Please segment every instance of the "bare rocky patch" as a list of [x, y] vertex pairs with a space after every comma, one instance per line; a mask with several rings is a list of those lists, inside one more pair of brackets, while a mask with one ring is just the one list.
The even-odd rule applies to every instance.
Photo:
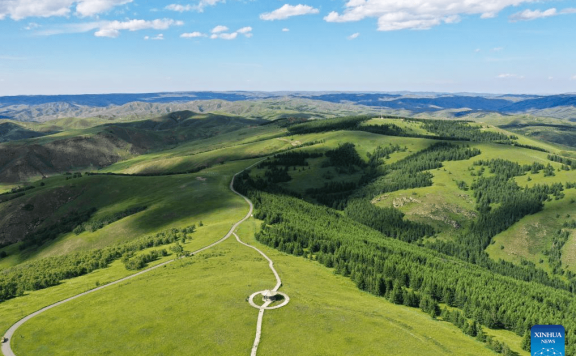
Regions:
[[[402, 210], [406, 214], [407, 218], [420, 221], [436, 221], [450, 226], [456, 229], [462, 228], [463, 222], [477, 218], [477, 212], [466, 209], [456, 204], [447, 203], [440, 197], [435, 194], [427, 194], [422, 196], [416, 195], [410, 195], [406, 194], [398, 195], [385, 194], [373, 200], [372, 203], [377, 203], [382, 202]], [[467, 195], [461, 194], [462, 198], [467, 201], [471, 198]], [[384, 205], [381, 203], [380, 206]]]

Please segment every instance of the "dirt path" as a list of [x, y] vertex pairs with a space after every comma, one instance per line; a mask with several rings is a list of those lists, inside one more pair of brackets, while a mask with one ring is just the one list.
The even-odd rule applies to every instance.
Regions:
[[273, 290], [273, 291], [277, 291], [280, 287], [282, 283], [278, 273], [277, 272], [274, 267], [273, 261], [259, 249], [246, 243], [242, 242], [236, 233], [233, 233], [237, 240], [239, 242], [244, 245], [253, 249], [260, 253], [267, 261], [268, 259], [270, 269], [271, 269], [274, 274], [277, 281], [277, 283]]
[[[260, 341], [262, 330], [262, 324], [264, 312], [267, 309], [261, 308], [259, 311], [257, 323], [257, 327], [256, 334], [252, 350], [251, 351], [251, 356], [255, 356], [257, 355], [257, 351]], [[263, 306], [263, 307], [267, 307], [268, 305], [272, 303], [271, 301], [267, 301]]]
[[[268, 307], [273, 301], [266, 301], [263, 305], [259, 306], [256, 305], [253, 300], [256, 295], [261, 293], [257, 292], [250, 296], [249, 300], [250, 304], [254, 307], [259, 308], [259, 311], [257, 323], [256, 334], [251, 353], [251, 356], [256, 356], [262, 332], [262, 326], [264, 311], [270, 309], [274, 309], [279, 308], [285, 305], [289, 302], [289, 297], [283, 293], [285, 299], [285, 303], [272, 308]], [[238, 235], [235, 232], [234, 235], [238, 242], [259, 252], [269, 263], [270, 268], [274, 274], [277, 281], [277, 283], [273, 290], [276, 293], [280, 287], [282, 283], [278, 273], [274, 267], [273, 261], [265, 254], [257, 248], [241, 241]]]
[[[173, 262], [177, 260], [174, 259], [143, 270], [137, 273], [79, 294], [43, 308], [25, 317], [10, 327], [4, 336], [9, 340], [3, 344], [1, 349], [4, 356], [16, 356], [11, 347], [11, 340], [16, 330], [27, 321], [46, 311], [68, 302], [89, 294], [93, 293], [141, 275]], [[242, 223], [252, 216], [253, 210], [253, 204], [249, 199], [236, 191], [233, 186], [234, 181], [237, 175], [259, 163], [260, 161], [233, 175], [229, 187], [231, 191], [240, 196], [249, 204], [249, 211], [246, 216], [236, 223], [223, 238], [205, 247], [190, 253], [192, 255], [202, 252], [224, 241], [230, 237], [238, 227]], [[259, 320], [261, 319], [259, 315]]]

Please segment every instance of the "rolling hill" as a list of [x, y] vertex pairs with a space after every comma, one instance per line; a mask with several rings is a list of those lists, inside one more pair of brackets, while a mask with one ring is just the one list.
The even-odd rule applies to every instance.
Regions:
[[149, 152], [174, 147], [182, 143], [221, 134], [257, 124], [260, 122], [227, 115], [198, 114], [188, 111], [174, 112], [149, 120], [103, 124], [83, 129], [72, 129], [30, 140], [16, 141], [0, 145], [0, 181], [4, 183], [14, 183], [23, 182], [34, 177], [44, 177], [65, 172], [99, 169], [119, 161]]
[[[507, 115], [527, 114], [571, 120], [575, 120], [576, 94], [567, 94], [543, 96], [529, 95], [497, 95], [460, 93], [412, 93], [408, 92], [394, 93], [370, 92], [179, 92], [173, 93], [77, 95], [0, 97], [0, 117], [21, 121], [45, 121], [68, 117], [92, 117], [146, 119], [172, 111], [187, 110], [198, 112], [223, 112], [255, 118], [264, 118], [264, 113], [276, 108], [279, 102], [303, 114], [309, 115], [324, 111], [323, 107], [334, 113], [341, 115], [359, 114], [384, 110], [390, 114], [394, 112], [407, 116], [449, 110], [458, 110], [461, 115], [496, 112]], [[337, 112], [343, 109], [349, 113]], [[309, 106], [305, 108], [297, 106]]]
[[[574, 335], [574, 293], [576, 289], [576, 224], [576, 167], [570, 157], [576, 154], [569, 145], [547, 143], [531, 130], [540, 127], [571, 133], [571, 125], [565, 121], [493, 114], [470, 121], [371, 115], [310, 120], [306, 115], [279, 114], [284, 108], [271, 109], [266, 121], [221, 114], [198, 114], [193, 111], [173, 112], [147, 119], [103, 123], [98, 119], [82, 124], [82, 119], [53, 121], [60, 133], [3, 143], [0, 149], [13, 150], [31, 159], [1, 172], [0, 182], [34, 187], [0, 194], [0, 255], [1, 283], [17, 283], [0, 303], [1, 329], [44, 306], [135, 273], [126, 266], [141, 258], [144, 268], [175, 259], [173, 263], [54, 308], [22, 325], [16, 332], [12, 346], [16, 353], [114, 353], [152, 355], [160, 353], [239, 354], [250, 352], [257, 312], [245, 301], [251, 293], [268, 288], [274, 281], [261, 256], [231, 239], [193, 256], [177, 258], [178, 245], [189, 253], [220, 240], [248, 210], [246, 201], [229, 191], [234, 174], [233, 187], [254, 202], [254, 214], [236, 230], [241, 239], [258, 248], [273, 260], [291, 302], [282, 309], [266, 311], [259, 354], [266, 355], [291, 350], [291, 354], [377, 354], [384, 344], [396, 354], [422, 354], [527, 355], [522, 337], [533, 323], [563, 323], [569, 335]], [[46, 180], [13, 167], [40, 166], [54, 169]], [[63, 174], [71, 163], [83, 165], [82, 174]], [[237, 102], [237, 106], [255, 110], [252, 102]], [[78, 335], [82, 344], [66, 335]], [[567, 350], [573, 352], [575, 345], [569, 342]], [[103, 156], [110, 160], [98, 165]]]

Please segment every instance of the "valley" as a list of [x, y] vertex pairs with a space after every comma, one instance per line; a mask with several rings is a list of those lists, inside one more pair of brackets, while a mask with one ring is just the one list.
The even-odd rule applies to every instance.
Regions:
[[[421, 119], [376, 115], [313, 119], [293, 117], [269, 121], [183, 111], [157, 118], [76, 129], [84, 119], [68, 120], [59, 133], [2, 143], [0, 149], [23, 149], [32, 145], [47, 149], [59, 141], [67, 150], [48, 152], [45, 178], [25, 166], [35, 166], [30, 159], [7, 169], [2, 181], [5, 195], [0, 195], [1, 289], [5, 294], [0, 304], [1, 330], [7, 330], [19, 319], [56, 302], [128, 277], [134, 277], [59, 305], [27, 321], [9, 337], [14, 355], [51, 354], [249, 354], [254, 340], [258, 312], [246, 301], [252, 293], [273, 287], [275, 279], [262, 255], [230, 237], [217, 245], [187, 256], [237, 231], [239, 240], [257, 248], [271, 259], [282, 280], [281, 291], [291, 298], [285, 307], [264, 312], [258, 355], [268, 355], [290, 350], [290, 354], [379, 354], [383, 344], [393, 354], [528, 355], [522, 343], [527, 326], [535, 322], [563, 322], [571, 336], [576, 271], [574, 262], [576, 199], [576, 170], [558, 158], [569, 159], [575, 152], [566, 146], [479, 121]], [[90, 161], [112, 145], [74, 146], [75, 139], [100, 136], [113, 138], [132, 150], [114, 149], [115, 158], [98, 165]], [[237, 226], [250, 207], [229, 189], [233, 175], [246, 169], [234, 182], [234, 188], [254, 202], [254, 213]], [[111, 256], [84, 270], [69, 267], [95, 257]], [[539, 298], [556, 311], [546, 314], [532, 313]], [[493, 299], [493, 295], [507, 289], [507, 298]], [[55, 157], [69, 164], [60, 167]], [[481, 287], [489, 279], [491, 288]]]
[[409, 0], [284, 1], [0, 0], [0, 352], [0, 356], [276, 356], [576, 356], [576, 6], [567, 0]]

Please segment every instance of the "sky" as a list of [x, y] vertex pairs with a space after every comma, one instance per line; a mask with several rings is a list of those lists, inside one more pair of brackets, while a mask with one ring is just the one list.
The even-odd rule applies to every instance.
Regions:
[[531, 94], [550, 94], [576, 92], [576, 1], [516, 0], [315, 0], [289, 1], [281, 0], [0, 0], [0, 96], [50, 94], [129, 93], [180, 91], [417, 91]]

